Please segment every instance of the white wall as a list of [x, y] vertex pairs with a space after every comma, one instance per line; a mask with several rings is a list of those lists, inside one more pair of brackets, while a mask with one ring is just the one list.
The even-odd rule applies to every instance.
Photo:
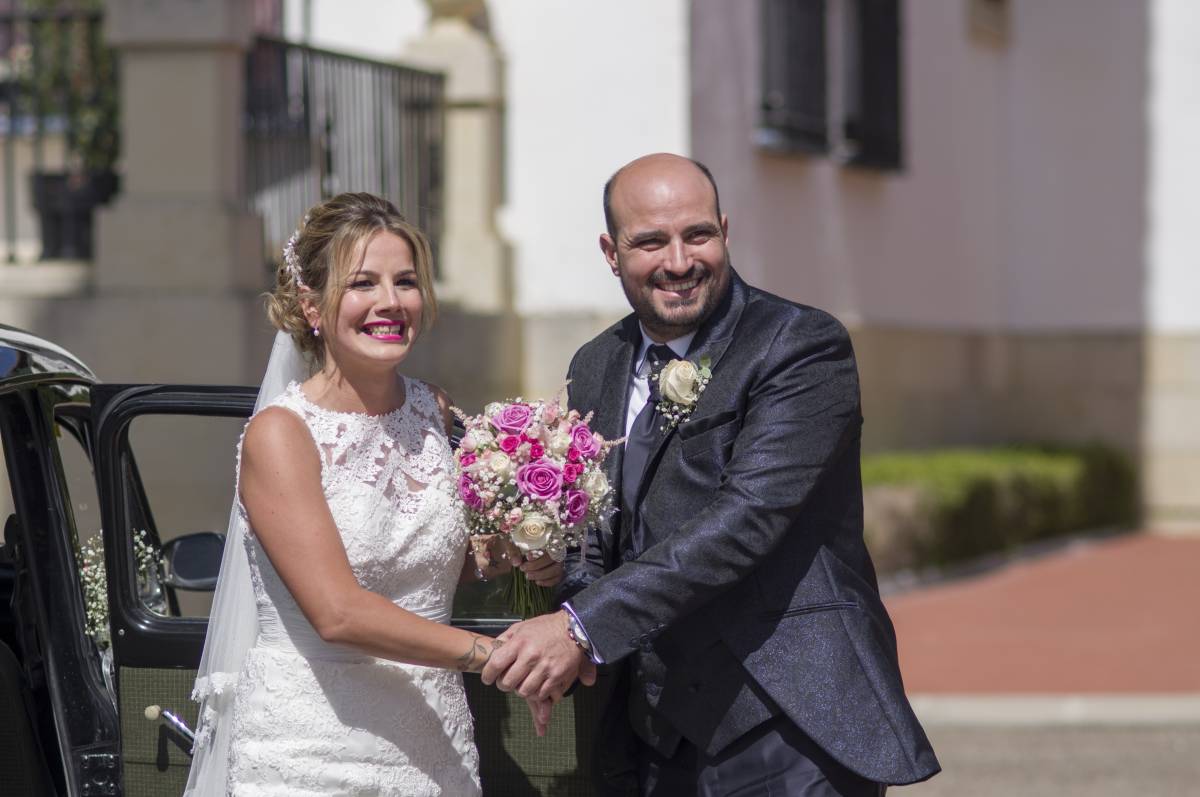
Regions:
[[304, 6], [311, 6], [311, 28], [307, 43], [314, 46], [382, 60], [395, 60], [402, 51], [406, 43], [425, 29], [429, 15], [428, 8], [424, 0], [306, 0], [285, 0], [284, 22], [286, 39], [297, 42], [304, 41]]
[[585, 311], [613, 314], [627, 312], [627, 305], [601, 254], [596, 240], [604, 229], [601, 196], [603, 183], [614, 170], [635, 157], [654, 151], [688, 152], [688, 3], [684, 0], [608, 0], [604, 3], [534, 2], [527, 0], [491, 0], [489, 6], [494, 32], [506, 64], [507, 113], [506, 134], [507, 200], [501, 227], [514, 249], [517, 310], [526, 314]]
[[910, 0], [903, 5], [904, 170], [895, 175], [843, 168], [823, 157], [765, 155], [750, 143], [758, 115], [760, 34], [756, 4], [695, 0], [692, 19], [694, 46], [692, 119], [694, 154], [714, 168], [730, 218], [734, 263], [749, 278], [790, 298], [824, 307], [852, 322], [958, 329], [1128, 329], [1142, 318], [1145, 8], [1124, 0], [1012, 0], [1010, 38], [1001, 46], [971, 37], [964, 0]]
[[1200, 184], [1200, 64], [1200, 6], [1192, 0], [1154, 0], [1151, 18], [1150, 102], [1147, 107], [1150, 145], [1147, 259], [1149, 270], [1147, 310], [1151, 327], [1164, 332], [1200, 332], [1200, 202], [1196, 199]]

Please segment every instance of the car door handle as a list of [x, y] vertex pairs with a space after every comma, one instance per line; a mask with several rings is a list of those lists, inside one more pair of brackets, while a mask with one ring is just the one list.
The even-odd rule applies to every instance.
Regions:
[[177, 733], [187, 741], [188, 745], [185, 751], [191, 756], [191, 749], [195, 743], [195, 734], [183, 720], [175, 713], [156, 705], [150, 705], [145, 708], [144, 713], [145, 719], [155, 722], [159, 722]]

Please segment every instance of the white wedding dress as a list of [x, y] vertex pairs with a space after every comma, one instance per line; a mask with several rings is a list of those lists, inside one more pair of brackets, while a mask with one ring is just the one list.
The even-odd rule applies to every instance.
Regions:
[[[307, 621], [250, 529], [245, 544], [258, 614], [259, 634], [246, 656], [234, 688], [227, 791], [236, 797], [263, 795], [476, 795], [480, 788], [472, 721], [459, 672], [392, 662], [323, 641]], [[266, 406], [286, 407], [304, 420], [322, 457], [322, 488], [359, 584], [426, 618], [447, 623], [469, 536], [453, 493], [453, 465], [439, 407], [431, 390], [419, 381], [406, 379], [406, 403], [383, 417], [321, 409], [305, 397], [296, 381]]]

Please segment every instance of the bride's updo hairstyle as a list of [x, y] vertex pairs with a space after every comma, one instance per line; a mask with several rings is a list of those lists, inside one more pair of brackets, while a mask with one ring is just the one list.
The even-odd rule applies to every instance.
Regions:
[[301, 297], [311, 299], [319, 310], [322, 328], [332, 328], [350, 277], [358, 270], [365, 256], [366, 244], [375, 233], [385, 230], [407, 241], [412, 251], [417, 283], [423, 303], [421, 330], [429, 329], [436, 316], [436, 300], [433, 292], [432, 255], [427, 237], [416, 227], [408, 222], [389, 200], [367, 193], [341, 193], [309, 209], [302, 223], [284, 248], [282, 261], [277, 271], [275, 288], [268, 297], [268, 317], [276, 328], [290, 334], [296, 345], [318, 368], [323, 366], [325, 348], [322, 339], [314, 333], [304, 313]]

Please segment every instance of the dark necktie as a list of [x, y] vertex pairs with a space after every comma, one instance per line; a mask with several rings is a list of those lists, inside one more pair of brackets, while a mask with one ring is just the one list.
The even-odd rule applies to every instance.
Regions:
[[625, 527], [629, 529], [631, 548], [637, 554], [644, 549], [640, 525], [633, 510], [648, 458], [660, 434], [662, 416], [657, 407], [660, 397], [657, 377], [664, 366], [677, 356], [667, 345], [658, 344], [650, 347], [647, 353], [649, 396], [645, 405], [636, 417], [626, 439], [621, 475], [622, 509], [627, 519]]

